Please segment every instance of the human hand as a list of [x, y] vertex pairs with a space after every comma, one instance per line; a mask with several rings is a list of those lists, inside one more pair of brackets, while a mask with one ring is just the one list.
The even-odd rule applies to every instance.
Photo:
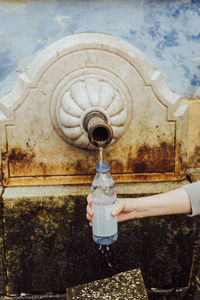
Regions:
[[[145, 197], [135, 198], [117, 198], [117, 203], [111, 212], [112, 217], [118, 216], [117, 217], [118, 222], [120, 222], [131, 219], [141, 218], [153, 216], [167, 215], [176, 214], [191, 214], [192, 210], [190, 200], [185, 190], [181, 187], [174, 190], [159, 194]], [[87, 208], [87, 218], [90, 222], [90, 226], [92, 226], [92, 218], [94, 214], [92, 210], [92, 204], [91, 193], [87, 198], [88, 203]]]
[[89, 221], [89, 225], [92, 226], [92, 218], [94, 215], [93, 211], [92, 210], [92, 197], [90, 193], [87, 197], [87, 205], [86, 210], [87, 214], [86, 212], [86, 217]]
[[[115, 207], [111, 212], [111, 214], [113, 217], [117, 216], [118, 223], [129, 219], [132, 218], [132, 213], [131, 213], [133, 209], [133, 205], [131, 205], [132, 199], [124, 198], [126, 199], [118, 198], [117, 199], [117, 203]], [[94, 215], [93, 211], [92, 210], [92, 198], [90, 193], [87, 197], [87, 206], [86, 210], [87, 212], [86, 216], [89, 221], [89, 225], [92, 226], [92, 219]]]

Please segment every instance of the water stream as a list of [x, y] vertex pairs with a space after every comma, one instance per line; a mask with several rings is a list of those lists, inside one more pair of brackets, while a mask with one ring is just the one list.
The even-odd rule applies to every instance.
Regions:
[[[108, 268], [112, 268], [112, 265], [109, 259], [110, 253], [110, 249], [108, 245], [100, 245], [99, 248], [98, 248], [101, 253], [105, 258], [105, 260], [107, 264], [110, 267]], [[100, 163], [103, 163], [103, 147], [99, 147]]]
[[103, 147], [99, 147], [100, 157], [100, 162], [102, 165], [103, 161]]
[[110, 268], [112, 268], [112, 265], [109, 258], [110, 254], [110, 250], [109, 246], [105, 245], [100, 245], [99, 248], [99, 250], [101, 253], [105, 258], [105, 260], [107, 264], [109, 267]]

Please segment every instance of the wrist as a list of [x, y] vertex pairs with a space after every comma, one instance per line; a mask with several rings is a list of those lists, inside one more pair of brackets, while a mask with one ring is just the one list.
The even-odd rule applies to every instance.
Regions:
[[137, 218], [141, 218], [151, 216], [155, 214], [155, 208], [156, 210], [155, 204], [153, 200], [154, 199], [150, 197], [152, 196], [148, 196], [146, 197], [135, 198], [134, 201], [134, 209], [133, 213], [136, 219]]

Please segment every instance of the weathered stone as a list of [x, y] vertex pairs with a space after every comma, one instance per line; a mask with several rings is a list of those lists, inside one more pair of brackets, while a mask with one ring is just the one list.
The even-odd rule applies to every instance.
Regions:
[[147, 300], [148, 298], [141, 273], [139, 269], [128, 271], [120, 273], [111, 277], [95, 281], [81, 285], [66, 289], [66, 300], [84, 300], [91, 299], [96, 300], [94, 299], [109, 300], [122, 300], [126, 299], [137, 300]]
[[[77, 230], [79, 233], [83, 222], [79, 219], [81, 202], [79, 198], [75, 200], [70, 198], [51, 198], [46, 199], [41, 197], [37, 199], [26, 199], [14, 201], [5, 201], [5, 243], [7, 260], [8, 276], [8, 291], [10, 294], [21, 292], [41, 293], [50, 291], [55, 292], [62, 290], [66, 287], [65, 282], [71, 282], [70, 276], [74, 281], [73, 270], [73, 263], [69, 261], [75, 252], [70, 251], [73, 247], [71, 230], [73, 232], [73, 223], [77, 223], [78, 228]], [[77, 215], [73, 216], [76, 210]], [[74, 207], [78, 208], [74, 211]]]
[[[194, 300], [199, 300], [200, 298], [200, 267], [198, 273], [196, 276], [195, 281], [195, 289], [194, 296]], [[199, 266], [200, 266], [200, 262], [199, 261]]]
[[5, 265], [4, 249], [3, 240], [3, 204], [1, 194], [2, 196], [3, 189], [1, 185], [0, 187], [0, 294], [4, 294], [5, 292], [6, 286], [6, 282]]
[[0, 296], [0, 300], [66, 300], [66, 295], [64, 294], [54, 294], [54, 295], [50, 293], [51, 294], [42, 294], [32, 295], [24, 293], [19, 294], [21, 295], [13, 295], [15, 294], [8, 296]]
[[[10, 187], [6, 187], [4, 193], [4, 199], [9, 199], [11, 206], [12, 200], [14, 204], [17, 199], [25, 199], [29, 198], [33, 200], [33, 199], [37, 199], [41, 197], [47, 200], [51, 197], [55, 197], [55, 198], [59, 197], [70, 196], [82, 196], [86, 197], [90, 191], [91, 185], [85, 185], [78, 184], [80, 185], [72, 185], [50, 186], [36, 186]], [[136, 195], [134, 196], [148, 195], [160, 193], [168, 191], [190, 183], [187, 179], [179, 182], [166, 182], [130, 183], [116, 184], [117, 190], [118, 195]]]
[[[4, 231], [5, 247], [7, 260], [8, 290], [10, 294], [23, 292], [32, 294], [49, 292], [58, 293], [64, 293], [66, 288], [107, 277], [132, 269], [141, 268], [146, 288], [166, 288], [187, 286], [190, 277], [193, 252], [199, 221], [198, 217], [190, 218], [186, 216], [167, 216], [133, 220], [119, 224], [119, 237], [117, 242], [111, 246], [109, 252], [103, 254], [92, 240], [92, 233], [85, 216], [86, 196], [89, 190], [89, 186], [75, 187], [61, 186], [63, 187], [46, 187], [6, 188], [4, 194]], [[138, 196], [139, 184], [127, 188], [127, 193], [122, 189], [123, 193], [117, 193], [121, 196]], [[160, 183], [154, 191], [162, 190]], [[146, 194], [154, 193], [146, 188]]]
[[193, 182], [200, 181], [200, 168], [191, 168], [187, 170], [187, 175], [191, 182]]
[[83, 124], [86, 115], [92, 111], [100, 111], [105, 117], [113, 131], [113, 138], [109, 146], [105, 148], [105, 154], [110, 163], [115, 182], [144, 182], [174, 180], [181, 180], [185, 178], [186, 164], [186, 155], [187, 105], [181, 101], [180, 97], [171, 91], [167, 86], [160, 71], [156, 70], [140, 52], [131, 45], [120, 39], [106, 34], [96, 33], [82, 33], [71, 35], [56, 42], [48, 47], [38, 55], [26, 72], [20, 75], [15, 87], [11, 92], [0, 99], [0, 124], [2, 131], [0, 138], [2, 157], [2, 167], [4, 174], [4, 185], [9, 186], [34, 185], [69, 184], [90, 183], [94, 173], [98, 156], [98, 151], [86, 151], [95, 147], [90, 142]]
[[187, 160], [188, 160], [187, 164], [189, 168], [199, 168], [200, 166], [200, 117], [199, 119], [200, 113], [200, 98], [196, 98], [192, 99], [184, 99], [184, 101], [189, 107], [188, 121], [187, 142], [188, 146], [187, 147], [187, 153], [188, 157]]
[[197, 232], [196, 244], [194, 250], [194, 255], [193, 253], [194, 259], [193, 258], [194, 264], [194, 270], [192, 279], [191, 283], [193, 287], [194, 292], [194, 296], [192, 300], [199, 300], [200, 298], [200, 231]]

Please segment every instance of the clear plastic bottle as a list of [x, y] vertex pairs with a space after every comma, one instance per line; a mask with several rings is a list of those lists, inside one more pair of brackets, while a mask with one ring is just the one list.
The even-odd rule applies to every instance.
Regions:
[[97, 244], [104, 245], [109, 245], [113, 243], [117, 240], [118, 235], [117, 222], [117, 217], [113, 217], [111, 214], [111, 210], [115, 207], [116, 203], [116, 199], [117, 197], [115, 185], [112, 177], [110, 173], [110, 168], [108, 162], [99, 162], [96, 169], [97, 172], [94, 178], [91, 189], [92, 199], [92, 209], [94, 213], [93, 220], [93, 239]]

